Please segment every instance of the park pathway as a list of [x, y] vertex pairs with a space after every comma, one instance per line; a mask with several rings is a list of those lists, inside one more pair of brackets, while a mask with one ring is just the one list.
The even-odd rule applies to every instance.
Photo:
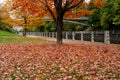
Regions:
[[[85, 41], [75, 40], [67, 39], [63, 39], [63, 43], [71, 44], [78, 45], [84, 45], [82, 44], [87, 45], [97, 45], [95, 44], [100, 45], [116, 45], [120, 46], [120, 45], [116, 44], [108, 44], [97, 42], [93, 42]], [[56, 42], [56, 38], [45, 37], [39, 36], [30, 36], [28, 35], [27, 37], [40, 38], [50, 41]]]

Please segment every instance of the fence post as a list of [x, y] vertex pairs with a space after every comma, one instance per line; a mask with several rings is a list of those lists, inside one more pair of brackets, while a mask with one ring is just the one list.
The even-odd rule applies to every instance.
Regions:
[[105, 31], [104, 34], [104, 43], [109, 44], [110, 42], [110, 36], [109, 31]]
[[68, 32], [66, 32], [66, 39], [68, 39]]
[[48, 37], [48, 35], [46, 31], [45, 34], [46, 32], [46, 37]]
[[75, 32], [72, 32], [72, 40], [75, 40]]
[[92, 30], [91, 35], [91, 42], [94, 42], [94, 32]]
[[50, 36], [52, 39], [52, 32], [50, 32]]
[[46, 32], [43, 32], [43, 36], [46, 37]]
[[44, 36], [44, 32], [42, 32], [43, 37]]
[[41, 31], [41, 35], [42, 37], [42, 33]]
[[42, 37], [43, 36], [43, 32], [41, 32]]
[[46, 37], [46, 32], [44, 32], [44, 37]]
[[51, 37], [51, 32], [49, 32], [49, 37]]
[[44, 32], [46, 33], [46, 37], [48, 37], [48, 32]]
[[49, 36], [49, 32], [47, 32], [48, 34], [48, 38]]
[[35, 36], [37, 36], [37, 32], [35, 32]]
[[38, 36], [40, 36], [39, 33], [38, 31]]
[[81, 31], [81, 41], [83, 41], [83, 31]]
[[39, 36], [41, 36], [41, 32], [39, 32]]
[[55, 32], [56, 37], [57, 39], [57, 32]]
[[45, 32], [46, 34], [46, 38], [47, 36], [47, 32]]
[[46, 32], [46, 37], [48, 37], [48, 32]]
[[43, 32], [43, 38], [45, 36], [45, 32]]
[[54, 38], [54, 32], [52, 32], [52, 38]]
[[42, 36], [42, 32], [40, 32], [40, 36]]
[[49, 31], [49, 37], [51, 37], [51, 33]]
[[46, 37], [46, 32], [44, 32], [44, 36]]

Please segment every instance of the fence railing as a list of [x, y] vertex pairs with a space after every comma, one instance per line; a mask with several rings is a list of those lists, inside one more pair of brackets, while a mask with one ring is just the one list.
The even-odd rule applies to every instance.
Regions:
[[[113, 32], [109, 31], [76, 31], [74, 32], [62, 32], [63, 39], [67, 39], [78, 40], [85, 41], [98, 42], [102, 42], [107, 44], [111, 43], [120, 44], [120, 32], [116, 32], [118, 33], [111, 31]], [[57, 36], [57, 32], [27, 32], [27, 35], [36, 36], [40, 36], [47, 37], [56, 38]], [[23, 32], [18, 33], [21, 35], [22, 33]]]

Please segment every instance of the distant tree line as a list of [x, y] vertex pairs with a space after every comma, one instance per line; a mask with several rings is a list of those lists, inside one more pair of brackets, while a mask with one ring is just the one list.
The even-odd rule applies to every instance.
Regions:
[[[54, 22], [45, 22], [44, 24], [34, 28], [35, 29], [29, 30], [27, 31], [37, 31], [40, 32], [38, 31], [43, 32], [56, 32], [56, 28]], [[64, 23], [63, 30], [64, 31], [83, 31], [87, 29], [89, 27], [87, 26], [83, 26], [78, 24], [70, 23]]]

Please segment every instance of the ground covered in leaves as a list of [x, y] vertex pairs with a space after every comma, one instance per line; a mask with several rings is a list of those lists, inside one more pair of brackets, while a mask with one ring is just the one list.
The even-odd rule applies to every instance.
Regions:
[[14, 43], [0, 44], [0, 80], [120, 80], [120, 45], [110, 45], [93, 43], [85, 44], [72, 44], [68, 43], [61, 45], [57, 45], [54, 43], [36, 43], [30, 42], [28, 43]]

